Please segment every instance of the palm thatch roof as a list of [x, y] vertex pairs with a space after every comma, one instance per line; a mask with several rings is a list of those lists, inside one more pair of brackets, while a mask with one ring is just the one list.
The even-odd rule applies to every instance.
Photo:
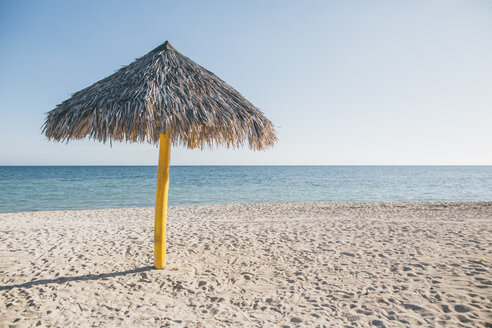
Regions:
[[165, 43], [111, 75], [76, 93], [48, 113], [42, 130], [50, 140], [67, 141], [74, 139], [81, 139], [86, 137], [104, 142], [113, 140], [122, 141], [158, 143], [160, 134], [169, 131], [172, 144], [193, 148], [223, 144], [229, 147], [237, 147], [248, 143], [250, 148], [257, 150], [264, 149], [272, 145], [277, 140], [272, 123], [254, 106], [238, 92], [214, 74], [194, 62], [176, 50], [167, 40]]

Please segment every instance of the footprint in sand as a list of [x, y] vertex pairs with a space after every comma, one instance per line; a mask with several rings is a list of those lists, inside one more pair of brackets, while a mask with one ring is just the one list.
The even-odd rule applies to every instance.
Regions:
[[471, 308], [467, 306], [463, 305], [455, 305], [454, 308], [455, 311], [461, 313], [465, 313], [471, 311]]

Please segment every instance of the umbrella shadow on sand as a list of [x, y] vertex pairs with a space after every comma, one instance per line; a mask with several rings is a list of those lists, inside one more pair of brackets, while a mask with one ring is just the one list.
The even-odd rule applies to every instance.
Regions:
[[60, 284], [74, 281], [78, 281], [99, 280], [106, 278], [110, 278], [122, 276], [154, 270], [154, 266], [144, 266], [146, 267], [137, 268], [129, 270], [117, 272], [104, 273], [100, 274], [91, 274], [79, 276], [67, 277], [61, 277], [54, 279], [48, 279], [36, 280], [29, 282], [20, 284], [0, 286], [0, 291], [5, 290], [11, 290], [15, 288], [29, 288], [40, 285], [53, 284]]

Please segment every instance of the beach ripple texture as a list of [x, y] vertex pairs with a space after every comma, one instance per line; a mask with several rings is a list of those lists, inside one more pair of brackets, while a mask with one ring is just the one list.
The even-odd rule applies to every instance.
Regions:
[[345, 327], [489, 327], [492, 320], [492, 202], [330, 203], [244, 204], [170, 207], [169, 211], [167, 267], [163, 270], [153, 270], [153, 208], [0, 213], [0, 288], [0, 326], [11, 327]]

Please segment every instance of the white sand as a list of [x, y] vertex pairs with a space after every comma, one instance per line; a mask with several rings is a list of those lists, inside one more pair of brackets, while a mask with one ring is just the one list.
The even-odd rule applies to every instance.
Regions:
[[153, 210], [149, 208], [75, 211], [32, 212], [0, 215], [0, 325], [4, 327], [48, 326], [53, 327], [143, 327], [174, 326], [178, 327], [257, 326], [398, 327], [460, 327], [492, 327], [492, 202], [472, 203], [328, 203], [268, 204], [171, 207], [168, 222], [168, 266], [163, 270], [152, 270]]

